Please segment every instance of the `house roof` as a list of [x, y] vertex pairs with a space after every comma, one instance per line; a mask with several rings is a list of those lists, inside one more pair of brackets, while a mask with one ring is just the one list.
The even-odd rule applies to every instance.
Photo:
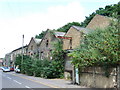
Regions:
[[[18, 50], [22, 49], [22, 47], [20, 47], [16, 49], [11, 52], [14, 52]], [[23, 48], [27, 48], [29, 46], [27, 45], [25, 46], [23, 46]]]
[[56, 37], [60, 36], [64, 36], [66, 33], [65, 32], [61, 32], [55, 31], [54, 34]]
[[[67, 33], [63, 32], [53, 31], [54, 32], [52, 33], [56, 36], [54, 37], [63, 36]], [[53, 30], [48, 29], [47, 30], [41, 41], [39, 45], [41, 44], [44, 38], [48, 32], [52, 31]]]
[[89, 29], [77, 26], [75, 26], [73, 25], [72, 27], [77, 30], [86, 34], [87, 34], [92, 30]]
[[40, 44], [41, 40], [42, 39], [37, 39], [33, 37], [32, 37], [28, 45], [28, 48], [32, 40], [34, 40], [34, 41], [38, 46]]
[[37, 45], [38, 44], [41, 42], [41, 39], [39, 39], [33, 38], [33, 39]]

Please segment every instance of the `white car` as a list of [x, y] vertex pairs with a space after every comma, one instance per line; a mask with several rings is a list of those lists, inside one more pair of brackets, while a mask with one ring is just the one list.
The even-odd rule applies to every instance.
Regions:
[[20, 71], [20, 69], [19, 68], [15, 68], [14, 72], [15, 71], [17, 73], [21, 72]]
[[1, 71], [3, 67], [0, 67], [0, 69]]
[[10, 67], [2, 67], [3, 72], [9, 72], [10, 71]]

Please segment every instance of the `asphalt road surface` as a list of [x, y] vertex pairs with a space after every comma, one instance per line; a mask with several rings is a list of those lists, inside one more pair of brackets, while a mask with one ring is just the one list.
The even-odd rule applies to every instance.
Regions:
[[23, 76], [22, 78], [14, 75], [12, 74], [9, 73], [11, 72], [2, 72], [0, 69], [0, 89], [3, 88], [3, 89], [4, 90], [4, 88], [8, 88], [11, 90], [13, 89], [10, 89], [11, 88], [22, 88], [26, 90], [27, 89], [32, 90], [36, 89], [39, 90], [41, 88], [47, 88], [45, 89], [51, 88], [51, 87], [44, 85], [41, 84], [27, 79], [26, 80]]

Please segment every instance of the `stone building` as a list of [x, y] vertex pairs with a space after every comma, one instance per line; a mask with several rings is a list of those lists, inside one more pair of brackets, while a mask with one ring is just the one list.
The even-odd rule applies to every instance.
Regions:
[[[118, 86], [119, 84], [120, 86], [119, 81], [120, 81], [119, 78], [120, 74], [119, 70], [120, 71], [119, 67], [115, 66], [117, 67], [109, 67], [108, 71], [106, 72], [109, 72], [110, 76], [108, 77], [107, 77], [102, 73], [105, 73], [105, 70], [103, 70], [103, 65], [102, 67], [98, 66], [94, 67], [88, 67], [82, 70], [82, 71], [79, 77], [81, 78], [79, 78], [80, 82], [80, 85], [83, 85], [88, 87], [103, 88], [114, 88]], [[93, 18], [86, 27], [87, 28], [92, 29], [90, 30], [102, 29], [104, 30], [106, 28], [110, 25], [111, 25], [111, 21], [116, 21], [118, 20], [105, 16], [99, 15], [95, 15]]]
[[69, 50], [74, 49], [78, 47], [79, 47], [80, 43], [80, 40], [82, 40], [84, 32], [86, 35], [90, 30], [86, 28], [84, 28], [77, 26], [72, 26], [65, 35], [64, 37], [66, 37], [63, 41], [63, 50]]
[[110, 25], [110, 23], [112, 19], [113, 18], [110, 18], [106, 16], [98, 15], [98, 14], [93, 17], [93, 18], [86, 27], [87, 28], [94, 30], [98, 28], [105, 28]]
[[41, 41], [41, 39], [37, 39], [32, 37], [28, 45], [28, 49], [27, 54], [28, 55], [32, 57], [36, 55], [39, 55], [39, 45]]
[[46, 59], [52, 59], [51, 52], [54, 48], [53, 45], [54, 42], [56, 42], [58, 37], [60, 36], [64, 36], [66, 34], [63, 32], [52, 31], [48, 29], [46, 32], [46, 33], [42, 39], [39, 45], [40, 54], [39, 52], [40, 56], [39, 54], [40, 57], [39, 57], [41, 60]]
[[26, 55], [27, 55], [27, 53], [28, 45], [21, 47], [14, 50], [10, 53], [10, 57], [11, 65], [13, 66], [14, 65], [14, 61], [15, 61], [17, 56], [19, 55], [23, 55], [21, 54]]
[[10, 66], [12, 62], [11, 61], [11, 53], [7, 53], [5, 56], [5, 57], [3, 61], [4, 66]]
[[67, 53], [66, 54], [65, 61], [66, 59], [65, 64], [65, 70], [64, 74], [66, 79], [69, 78], [71, 78], [73, 82], [75, 82], [74, 78], [75, 80], [75, 70], [74, 72], [75, 69], [73, 65], [71, 63], [71, 58], [67, 56], [69, 55], [66, 55], [70, 52], [71, 52], [75, 49], [80, 46], [81, 41], [83, 38], [84, 34], [88, 34], [86, 33], [90, 32], [90, 30], [86, 28], [84, 28], [77, 26], [72, 26], [65, 35], [63, 41], [63, 51], [64, 49]]

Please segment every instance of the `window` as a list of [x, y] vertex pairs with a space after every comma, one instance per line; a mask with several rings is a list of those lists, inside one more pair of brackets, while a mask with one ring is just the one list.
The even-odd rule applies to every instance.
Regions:
[[40, 59], [43, 60], [43, 50], [41, 53]]
[[31, 50], [33, 50], [33, 46], [31, 46]]
[[49, 40], [47, 40], [46, 43], [46, 47], [48, 47]]

